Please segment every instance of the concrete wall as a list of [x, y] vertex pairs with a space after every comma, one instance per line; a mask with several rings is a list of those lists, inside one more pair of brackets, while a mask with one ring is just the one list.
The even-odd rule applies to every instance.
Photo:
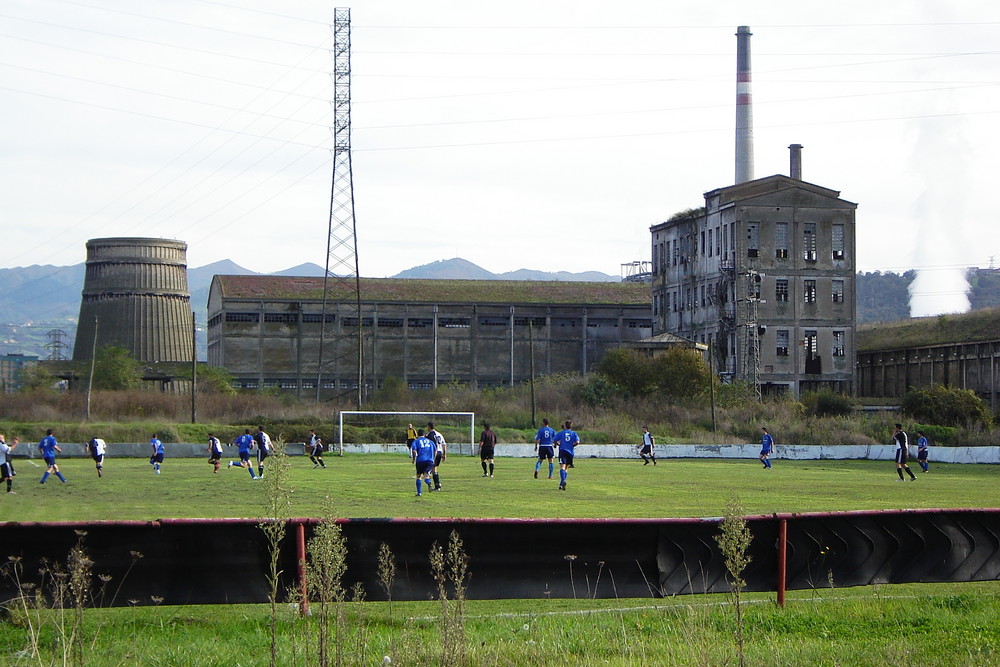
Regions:
[[[852, 446], [803, 446], [779, 445], [772, 459], [811, 460], [861, 460], [894, 461], [895, 447], [890, 445]], [[688, 445], [657, 445], [655, 451], [658, 459], [703, 458], [730, 459], [757, 459], [760, 449], [758, 444], [738, 444], [706, 445], [692, 444]], [[963, 447], [945, 447], [937, 446], [930, 449], [930, 461], [937, 463], [968, 463], [991, 464], [1000, 463], [1000, 446]], [[636, 445], [626, 444], [609, 444], [605, 445], [581, 445], [576, 448], [577, 459], [605, 458], [638, 460]], [[113, 443], [108, 445], [108, 458], [147, 458], [151, 451], [148, 443]], [[165, 443], [166, 458], [207, 458], [207, 444]], [[343, 447], [346, 454], [396, 453], [403, 457], [407, 455], [406, 446], [401, 444], [348, 444]], [[510, 444], [498, 443], [497, 458], [535, 458], [534, 446], [530, 444]], [[478, 447], [467, 443], [448, 443], [449, 454], [476, 457]], [[84, 445], [60, 443], [63, 458], [88, 457]], [[300, 443], [288, 443], [287, 450], [290, 456], [304, 456], [304, 445]], [[16, 458], [40, 458], [36, 449], [24, 449], [18, 448]], [[236, 458], [237, 448], [224, 446], [224, 458]], [[337, 456], [334, 451], [326, 453], [328, 457]], [[916, 448], [910, 450], [915, 454]]]

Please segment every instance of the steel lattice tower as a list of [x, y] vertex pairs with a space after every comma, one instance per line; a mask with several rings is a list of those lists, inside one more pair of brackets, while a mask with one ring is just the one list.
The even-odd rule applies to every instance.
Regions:
[[[358, 265], [351, 154], [351, 57], [350, 8], [335, 8], [333, 57], [334, 63], [334, 129], [333, 166], [324, 285], [323, 306], [316, 391], [319, 401], [327, 362], [324, 358], [333, 357], [333, 375], [346, 377], [345, 369], [355, 366], [357, 379], [356, 402], [360, 408], [363, 392], [362, 335], [360, 281]], [[341, 303], [339, 331], [336, 322], [332, 328], [332, 335], [328, 335], [327, 312], [330, 304]], [[357, 330], [351, 331], [343, 322], [352, 316]], [[334, 354], [327, 354], [327, 341], [334, 342]]]

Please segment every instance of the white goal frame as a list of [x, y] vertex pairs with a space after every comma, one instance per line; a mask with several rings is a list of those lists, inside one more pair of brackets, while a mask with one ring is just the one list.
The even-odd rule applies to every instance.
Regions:
[[464, 416], [470, 418], [470, 433], [469, 440], [471, 453], [472, 445], [476, 442], [475, 435], [475, 412], [445, 412], [441, 411], [421, 412], [395, 411], [340, 411], [338, 418], [338, 437], [339, 455], [343, 455], [344, 449], [344, 415], [379, 415], [434, 416]]

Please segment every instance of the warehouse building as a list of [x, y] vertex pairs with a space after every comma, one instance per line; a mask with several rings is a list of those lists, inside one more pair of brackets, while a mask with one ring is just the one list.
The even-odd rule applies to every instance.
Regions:
[[[276, 388], [302, 395], [315, 394], [318, 381], [324, 396], [359, 388], [357, 330], [361, 330], [362, 381], [368, 390], [378, 389], [388, 377], [400, 378], [410, 389], [426, 389], [453, 382], [479, 387], [515, 385], [534, 376], [557, 373], [584, 373], [592, 369], [607, 349], [651, 336], [652, 326], [647, 283], [554, 282], [449, 280], [361, 279], [360, 315], [353, 294], [333, 285], [324, 314], [322, 278], [269, 276], [214, 276], [208, 303], [208, 363], [227, 368], [240, 388]], [[323, 341], [322, 373], [319, 368], [321, 337]]]

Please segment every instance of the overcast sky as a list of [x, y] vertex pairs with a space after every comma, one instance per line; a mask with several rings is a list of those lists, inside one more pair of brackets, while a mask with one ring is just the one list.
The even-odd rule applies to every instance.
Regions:
[[[1000, 100], [1000, 3], [975, 0], [844, 1], [836, 4], [792, 1], [556, 0], [468, 1], [356, 0], [351, 7], [354, 194], [361, 275], [379, 277], [434, 260], [463, 257], [497, 273], [520, 268], [620, 273], [621, 263], [649, 259], [649, 227], [680, 210], [703, 204], [702, 193], [734, 182], [735, 27], [751, 26], [756, 177], [788, 172], [788, 144], [803, 143], [803, 177], [857, 203], [859, 270], [925, 268], [988, 266], [1000, 252], [994, 228]], [[131, 235], [186, 240], [190, 267], [229, 258], [259, 273], [325, 260], [331, 169], [333, 3], [311, 0], [7, 0], [0, 5], [0, 214], [3, 222], [0, 267], [83, 262], [87, 238]], [[943, 281], [926, 290], [957, 291]]]

